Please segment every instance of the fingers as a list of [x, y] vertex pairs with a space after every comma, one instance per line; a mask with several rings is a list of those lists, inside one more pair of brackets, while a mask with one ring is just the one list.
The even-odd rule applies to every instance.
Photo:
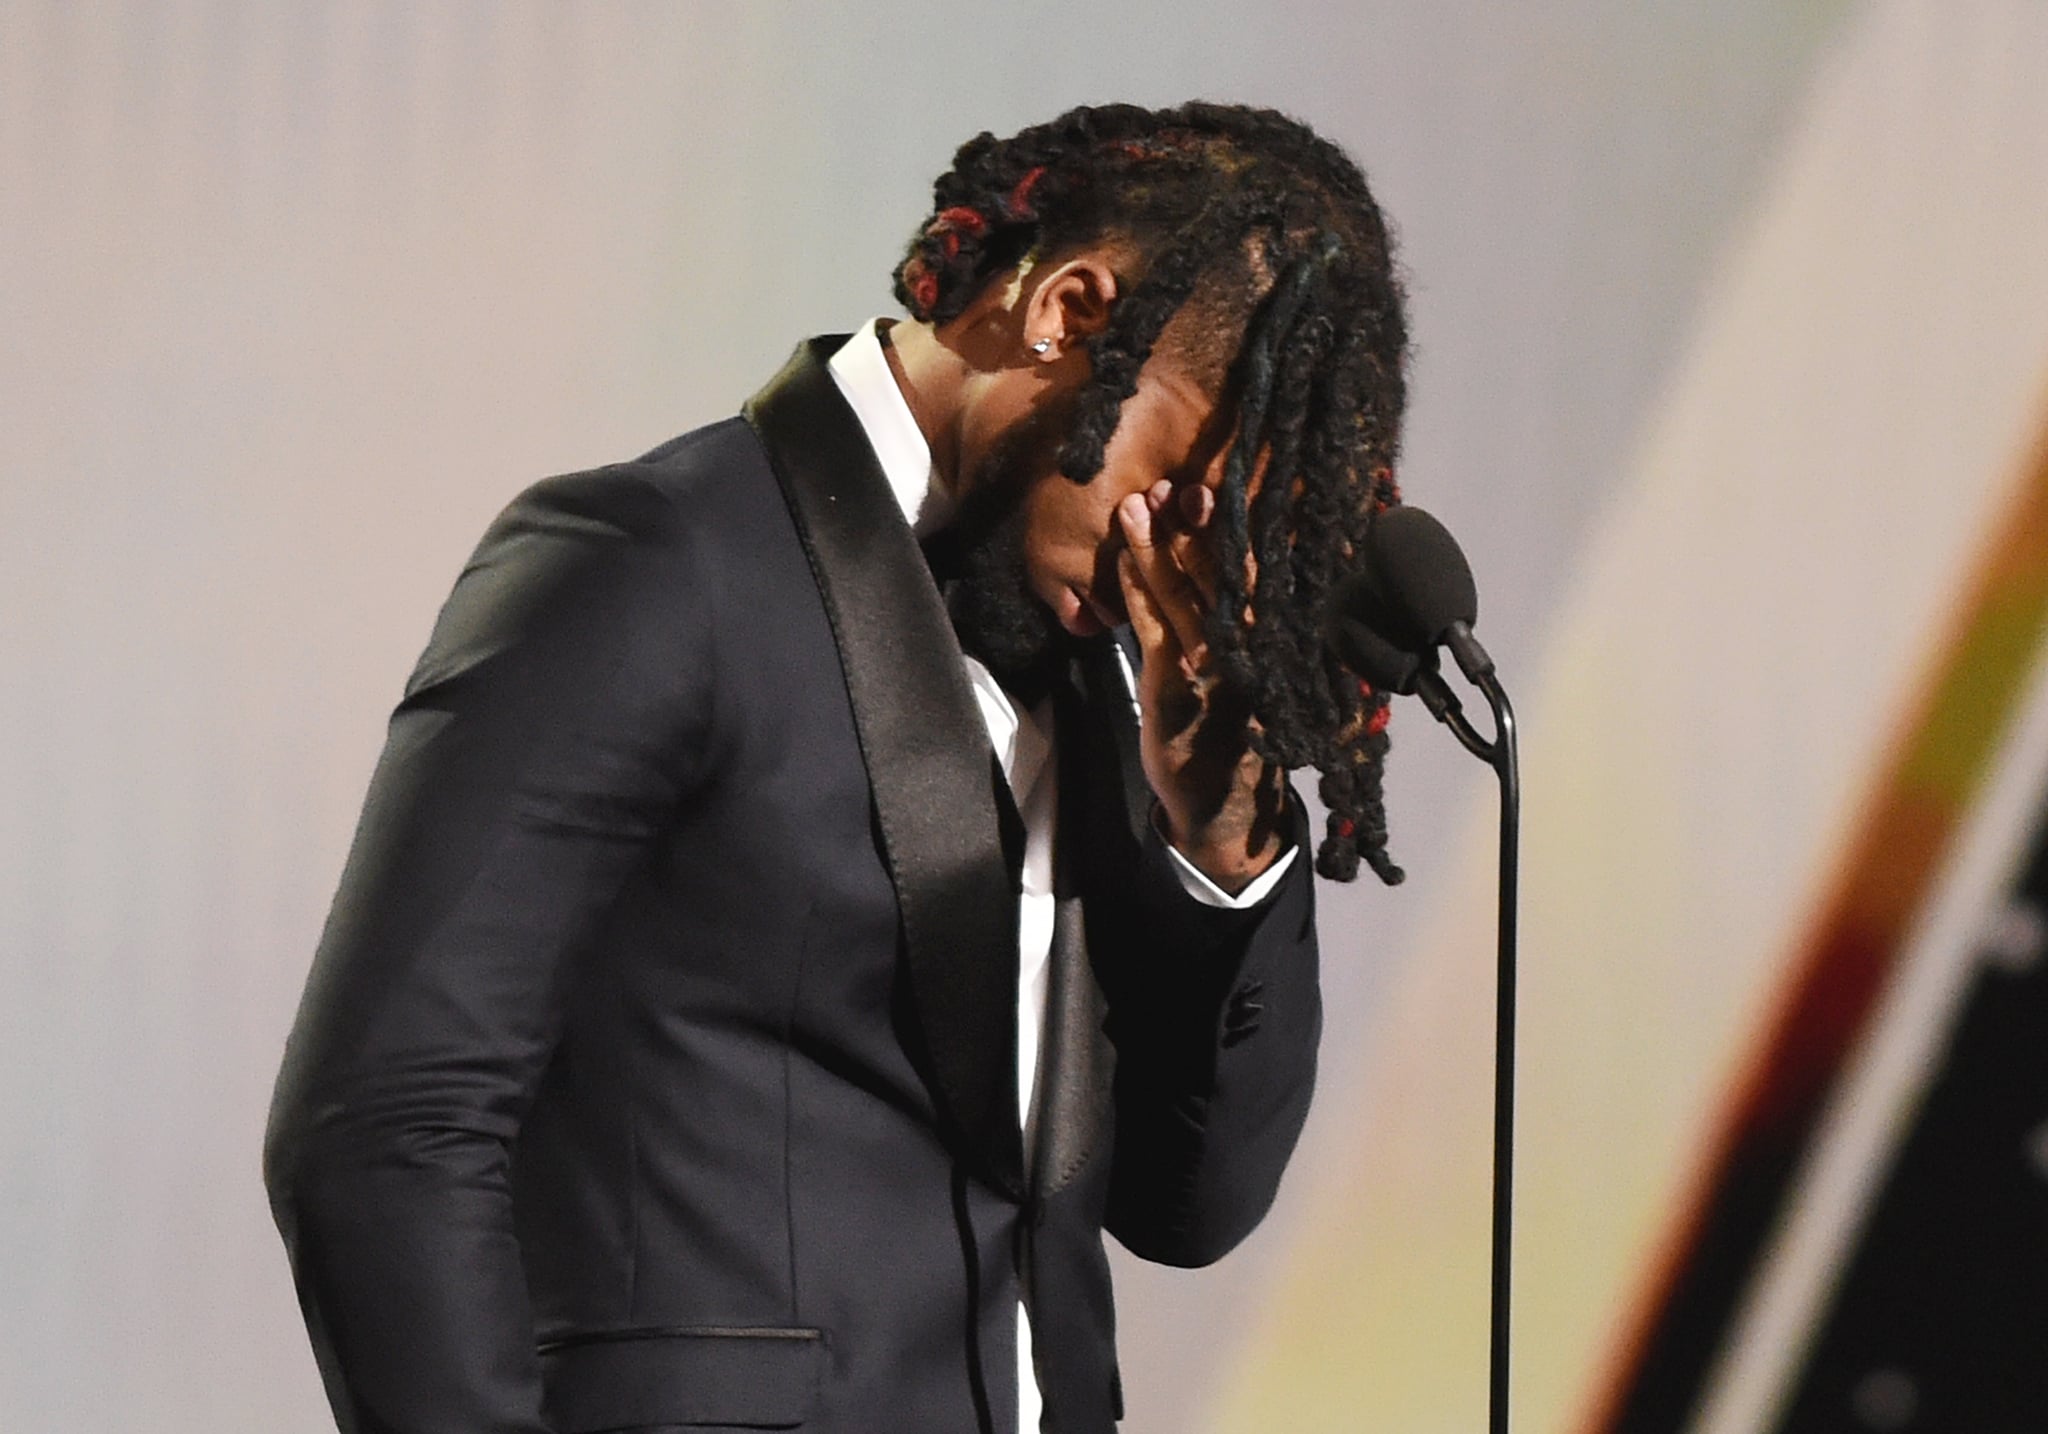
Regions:
[[[1127, 496], [1118, 506], [1117, 517], [1127, 544], [1119, 563], [1119, 573], [1135, 626], [1140, 602], [1133, 601], [1133, 586], [1143, 589], [1143, 602], [1171, 632], [1182, 652], [1199, 661], [1205, 642], [1203, 631], [1204, 596], [1180, 563], [1173, 538], [1162, 541], [1163, 531], [1156, 521], [1172, 492], [1160, 493], [1161, 484], [1146, 493]], [[1138, 634], [1142, 643], [1147, 636], [1141, 627]]]
[[1175, 558], [1200, 593], [1205, 609], [1214, 607], [1217, 596], [1217, 563], [1213, 537], [1206, 531], [1216, 511], [1214, 491], [1201, 484], [1186, 484], [1175, 491], [1174, 510], [1179, 521], [1170, 543]]
[[1148, 670], [1156, 660], [1174, 669], [1181, 661], [1183, 649], [1175, 630], [1158, 601], [1141, 576], [1133, 553], [1127, 550], [1118, 555], [1117, 571], [1131, 625], [1145, 656]]
[[1203, 534], [1215, 513], [1214, 491], [1199, 483], [1174, 484], [1163, 479], [1144, 492], [1145, 505], [1153, 517], [1154, 546], [1164, 546], [1181, 569], [1193, 583], [1205, 609], [1215, 604], [1217, 567], [1212, 541]]
[[[1115, 515], [1127, 541], [1117, 557], [1117, 573], [1133, 630], [1149, 661], [1158, 656], [1176, 665], [1181, 655], [1179, 638], [1161, 602], [1147, 582], [1137, 551], [1141, 541], [1149, 557], [1154, 547], [1151, 518], [1157, 511], [1157, 484], [1152, 491], [1124, 499]], [[1140, 537], [1131, 536], [1135, 526]]]

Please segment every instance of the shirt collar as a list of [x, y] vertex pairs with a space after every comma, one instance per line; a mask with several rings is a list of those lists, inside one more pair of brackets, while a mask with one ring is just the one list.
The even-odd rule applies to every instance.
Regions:
[[920, 537], [937, 530], [951, 514], [953, 503], [939, 484], [929, 447], [888, 364], [875, 318], [868, 321], [835, 352], [827, 364], [830, 375], [852, 409], [908, 522]]
[[[950, 518], [955, 505], [941, 486], [926, 441], [890, 369], [875, 319], [869, 320], [828, 359], [828, 370], [854, 413], [906, 519], [921, 538], [938, 529]], [[963, 663], [1001, 767], [1021, 805], [1043, 772], [1050, 749], [1050, 699], [1036, 711], [1021, 715], [984, 665], [963, 653]]]

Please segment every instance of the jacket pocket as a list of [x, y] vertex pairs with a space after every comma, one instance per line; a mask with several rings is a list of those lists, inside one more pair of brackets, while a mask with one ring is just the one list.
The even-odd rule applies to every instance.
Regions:
[[822, 1331], [814, 1328], [693, 1326], [607, 1331], [552, 1340], [540, 1346], [548, 1419], [561, 1434], [603, 1434], [608, 1431], [710, 1426], [746, 1429], [800, 1429], [816, 1403], [826, 1352]]

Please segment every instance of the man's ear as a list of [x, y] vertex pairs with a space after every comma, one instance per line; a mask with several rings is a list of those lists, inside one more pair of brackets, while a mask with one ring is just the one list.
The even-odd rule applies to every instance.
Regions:
[[1031, 291], [1024, 316], [1024, 333], [1031, 344], [1049, 341], [1048, 346], [1039, 356], [1046, 361], [1054, 361], [1106, 327], [1121, 288], [1106, 252], [1090, 251], [1069, 258], [1052, 269]]

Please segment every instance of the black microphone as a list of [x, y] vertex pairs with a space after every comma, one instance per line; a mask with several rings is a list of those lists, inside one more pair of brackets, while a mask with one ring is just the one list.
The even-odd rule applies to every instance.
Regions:
[[1438, 520], [1419, 508], [1398, 505], [1379, 514], [1369, 528], [1357, 568], [1333, 593], [1326, 626], [1328, 639], [1340, 658], [1379, 690], [1406, 695], [1429, 686], [1426, 679], [1436, 668], [1435, 648], [1447, 645], [1463, 671], [1476, 682], [1494, 666], [1471, 632], [1477, 620], [1477, 593], [1470, 567], [1452, 535]]

